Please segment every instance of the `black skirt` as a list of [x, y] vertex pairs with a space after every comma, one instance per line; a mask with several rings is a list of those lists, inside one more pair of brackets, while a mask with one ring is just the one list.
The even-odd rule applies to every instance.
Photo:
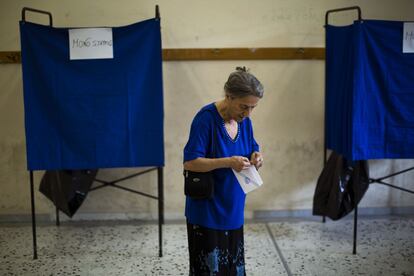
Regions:
[[246, 275], [245, 270], [244, 249], [243, 226], [235, 230], [217, 230], [211, 229], [197, 225], [191, 224], [187, 222], [188, 245], [189, 251], [189, 258], [190, 264], [189, 275], [194, 276], [220, 276], [224, 275], [229, 276], [242, 276]]

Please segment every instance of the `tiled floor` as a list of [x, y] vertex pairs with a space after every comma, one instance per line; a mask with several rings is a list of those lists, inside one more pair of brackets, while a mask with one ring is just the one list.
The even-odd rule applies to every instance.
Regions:
[[[52, 225], [41, 225], [37, 227], [38, 235], [38, 260], [32, 260], [31, 225], [0, 225], [0, 275], [187, 275], [187, 250], [185, 224], [168, 224], [164, 225], [163, 258], [158, 258], [158, 234], [156, 225], [135, 224], [131, 222], [107, 222], [98, 223], [64, 223], [59, 227]], [[336, 275], [414, 275], [414, 218], [404, 217], [359, 219], [358, 228], [358, 255], [352, 255], [352, 234], [353, 220], [345, 219], [336, 222], [330, 221], [324, 224], [316, 221], [295, 221], [248, 223], [245, 227], [246, 267], [247, 275]]]

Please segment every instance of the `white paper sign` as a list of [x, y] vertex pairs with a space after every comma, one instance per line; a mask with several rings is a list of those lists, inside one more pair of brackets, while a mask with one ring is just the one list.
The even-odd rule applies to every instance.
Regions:
[[112, 28], [83, 28], [81, 29], [69, 29], [69, 38], [70, 60], [89, 59], [113, 59], [113, 45]]
[[245, 194], [246, 194], [256, 189], [261, 186], [263, 182], [255, 167], [255, 166], [252, 165], [247, 169], [238, 172], [234, 170], [233, 171], [239, 183]]
[[414, 53], [414, 22], [406, 22], [404, 23], [403, 32], [403, 53]]

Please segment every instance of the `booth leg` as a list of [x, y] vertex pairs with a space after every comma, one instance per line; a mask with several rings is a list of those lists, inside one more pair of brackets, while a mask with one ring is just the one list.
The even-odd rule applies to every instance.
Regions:
[[60, 226], [59, 210], [57, 207], [56, 207], [56, 226]]
[[36, 227], [35, 208], [34, 190], [33, 175], [33, 171], [30, 171], [30, 187], [31, 203], [32, 223], [32, 228], [33, 248], [33, 259], [37, 259], [37, 250], [36, 231]]
[[358, 214], [358, 206], [357, 203], [354, 209], [354, 225], [353, 242], [353, 252], [354, 256], [356, 254], [357, 240], [357, 230]]
[[163, 254], [162, 249], [162, 224], [164, 224], [164, 203], [163, 182], [163, 168], [159, 166], [158, 171], [158, 222], [159, 242], [159, 257], [162, 257]]
[[[55, 220], [56, 226], [60, 226], [59, 211], [58, 207], [57, 206], [57, 201], [58, 203], [57, 197], [57, 193], [55, 185], [52, 185], [52, 189], [53, 193], [55, 207], [56, 221]], [[56, 170], [55, 172], [55, 176], [57, 181], [59, 185], [60, 186], [61, 186], [60, 179], [59, 171]]]

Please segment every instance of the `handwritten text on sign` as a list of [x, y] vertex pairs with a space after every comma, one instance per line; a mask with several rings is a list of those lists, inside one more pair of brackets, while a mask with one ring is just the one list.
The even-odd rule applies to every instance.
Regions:
[[69, 38], [70, 60], [89, 59], [109, 59], [113, 58], [113, 45], [112, 28], [83, 28], [81, 29], [69, 29]]
[[403, 34], [403, 53], [414, 53], [414, 22], [406, 22], [404, 23]]

